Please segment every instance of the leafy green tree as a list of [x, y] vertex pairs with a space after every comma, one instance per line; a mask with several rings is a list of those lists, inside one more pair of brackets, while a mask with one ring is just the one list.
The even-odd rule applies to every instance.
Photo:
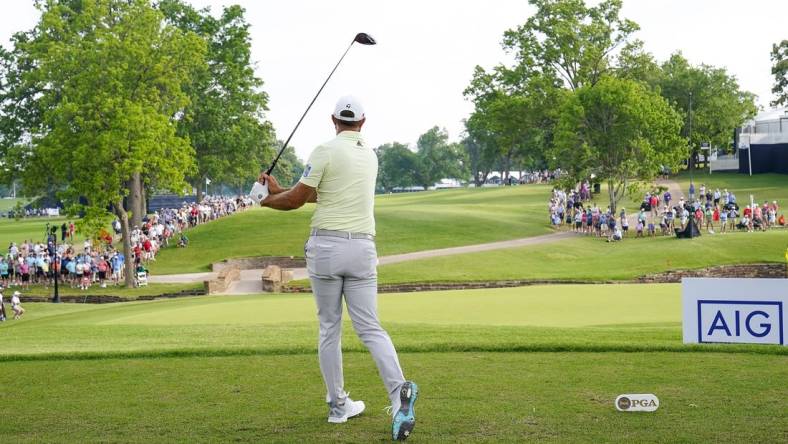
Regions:
[[653, 55], [647, 52], [643, 48], [643, 42], [639, 40], [635, 40], [623, 46], [616, 58], [615, 75], [620, 78], [638, 81], [643, 83], [653, 90], [659, 90], [663, 77], [663, 72], [658, 62], [654, 59]]
[[[272, 126], [265, 119], [264, 113], [267, 109], [268, 97], [262, 89], [263, 81], [255, 75], [251, 55], [251, 39], [243, 8], [237, 5], [225, 7], [219, 17], [214, 17], [208, 8], [197, 10], [181, 0], [161, 0], [158, 5], [168, 21], [185, 32], [194, 32], [204, 39], [207, 45], [206, 64], [195, 66], [191, 83], [184, 86], [191, 100], [178, 124], [179, 134], [190, 139], [196, 153], [197, 171], [190, 179], [198, 191], [207, 177], [215, 183], [223, 183], [241, 188], [248, 186], [255, 180], [262, 166], [270, 162], [275, 154], [276, 141]], [[294, 155], [286, 154], [277, 173], [288, 183], [292, 173], [288, 168], [298, 166]]]
[[771, 59], [773, 62], [772, 73], [775, 78], [775, 82], [771, 92], [777, 97], [772, 102], [772, 106], [788, 105], [788, 40], [783, 40], [778, 44], [774, 44], [771, 54]]
[[[694, 167], [701, 142], [710, 142], [713, 147], [728, 148], [732, 146], [734, 129], [742, 125], [744, 121], [752, 117], [756, 112], [753, 94], [741, 90], [735, 77], [727, 73], [726, 69], [705, 65], [693, 66], [679, 53], [675, 53], [662, 66], [662, 79], [660, 83], [660, 92], [683, 117], [681, 134], [688, 139], [691, 148], [690, 161]], [[691, 95], [692, 108], [691, 123], [689, 109]]]
[[30, 74], [36, 67], [35, 62], [28, 52], [28, 42], [35, 37], [38, 30], [15, 33], [11, 39], [12, 49], [0, 48], [0, 182], [10, 184], [21, 177], [21, 169], [31, 148], [31, 129], [41, 127], [41, 120], [46, 107], [38, 98], [42, 95], [44, 85], [37, 84]]
[[480, 187], [486, 180], [493, 168], [493, 164], [495, 156], [494, 146], [491, 140], [492, 138], [485, 127], [478, 121], [483, 119], [483, 114], [479, 113], [474, 113], [465, 121], [466, 133], [466, 137], [461, 141], [462, 148], [465, 152], [465, 156], [468, 162], [469, 171], [476, 187]]
[[536, 12], [521, 26], [507, 31], [504, 35], [504, 47], [515, 54], [519, 66], [517, 70], [527, 72], [537, 67], [556, 73], [573, 91], [585, 85], [593, 85], [611, 69], [611, 57], [616, 49], [627, 42], [632, 34], [640, 28], [635, 22], [619, 17], [623, 0], [604, 0], [596, 6], [588, 7], [583, 0], [528, 0], [536, 8]]
[[[289, 146], [282, 155], [277, 164], [277, 169], [276, 176], [280, 183], [294, 185], [300, 178], [304, 170], [304, 163], [299, 159], [295, 153], [295, 147]], [[253, 181], [257, 179], [257, 174], [244, 185], [247, 188], [252, 186]], [[276, 150], [277, 152], [283, 144], [283, 141], [277, 141]], [[258, 170], [263, 167], [262, 166], [258, 166]]]
[[544, 152], [551, 143], [553, 131], [557, 117], [556, 111], [564, 94], [560, 87], [560, 82], [554, 75], [536, 70], [525, 71], [498, 66], [492, 74], [477, 66], [471, 85], [463, 93], [475, 103], [475, 111], [465, 124], [469, 134], [473, 136], [476, 144], [471, 147], [482, 149], [478, 156], [474, 154], [473, 162], [478, 165], [483, 158], [483, 164], [496, 164], [507, 182], [511, 169], [537, 164], [544, 158]]
[[378, 156], [379, 163], [377, 188], [385, 192], [390, 192], [395, 188], [404, 188], [416, 186], [415, 173], [418, 167], [418, 159], [416, 153], [410, 150], [407, 145], [397, 142], [380, 145], [375, 151]]
[[454, 178], [463, 180], [467, 174], [467, 167], [463, 161], [464, 157], [458, 145], [448, 143], [448, 134], [446, 130], [435, 126], [419, 137], [417, 144], [416, 158], [417, 160], [413, 174], [415, 182], [426, 189], [434, 185], [442, 179], [447, 178]]
[[611, 77], [603, 77], [593, 86], [581, 87], [570, 96], [562, 107], [556, 135], [555, 151], [556, 165], [566, 171], [575, 182], [594, 173], [599, 180], [607, 182], [612, 212], [634, 180], [652, 180], [658, 173], [661, 165], [676, 166], [687, 154], [686, 141], [679, 136], [681, 116], [661, 97], [639, 82]]
[[73, 209], [81, 206], [80, 201], [87, 202], [88, 216], [102, 217], [110, 207], [121, 222], [126, 263], [126, 284], [131, 287], [134, 277], [129, 235], [129, 209], [124, 203], [132, 179], [141, 175], [154, 178], [159, 186], [181, 192], [187, 187], [186, 177], [194, 168], [194, 152], [187, 138], [179, 136], [176, 131], [177, 123], [188, 103], [188, 95], [183, 91], [196, 67], [204, 63], [205, 43], [199, 36], [167, 25], [161, 13], [152, 7], [147, 0], [105, 0], [53, 1], [36, 3], [43, 15], [28, 39], [17, 39], [16, 43], [23, 60], [32, 65], [22, 70], [22, 92], [35, 95], [30, 109], [40, 117], [27, 120], [28, 150], [18, 157], [25, 184], [33, 190], [42, 190], [54, 184], [66, 204]]

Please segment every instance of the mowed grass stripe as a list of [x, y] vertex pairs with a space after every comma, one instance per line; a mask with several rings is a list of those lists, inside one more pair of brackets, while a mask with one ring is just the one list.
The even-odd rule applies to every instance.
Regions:
[[[547, 285], [507, 288], [387, 294], [379, 295], [378, 304], [381, 321], [388, 322], [440, 325], [456, 324], [460, 325], [577, 327], [602, 325], [680, 322], [680, 286], [676, 284], [621, 284], [617, 285]], [[284, 294], [280, 295], [220, 296], [187, 298], [118, 305], [105, 309], [83, 311], [79, 310], [40, 322], [74, 325], [208, 325], [212, 324], [253, 325], [314, 322], [317, 316], [312, 294]], [[47, 314], [52, 309], [45, 304]]]
[[[413, 442], [779, 442], [788, 428], [788, 419], [784, 414], [786, 388], [778, 383], [787, 377], [786, 357], [724, 354], [623, 353], [401, 353], [400, 358], [408, 378], [418, 381], [421, 387], [416, 432], [408, 441]], [[325, 391], [315, 356], [249, 356], [179, 359], [128, 359], [91, 362], [20, 362], [0, 364], [3, 374], [13, 375], [15, 390], [7, 390], [3, 396], [0, 434], [10, 442], [362, 442], [387, 442], [390, 420], [382, 408], [389, 404], [372, 359], [360, 354], [349, 354], [344, 357], [346, 388], [368, 405], [363, 415], [341, 426], [326, 423]], [[660, 409], [650, 414], [622, 414], [614, 410], [613, 401], [619, 393], [656, 393], [660, 399]]]
[[[754, 346], [734, 344], [687, 345], [677, 344], [660, 345], [614, 344], [609, 345], [580, 343], [512, 344], [503, 343], [474, 345], [470, 344], [440, 344], [425, 343], [421, 344], [407, 344], [397, 347], [398, 352], [415, 354], [426, 353], [625, 353], [693, 353], [738, 354], [788, 356], [784, 346], [774, 345], [764, 345]], [[0, 355], [0, 362], [59, 361], [91, 361], [113, 359], [203, 358], [212, 357], [313, 355], [317, 354], [317, 347], [290, 347], [242, 348], [190, 348], [125, 352], [84, 352]], [[368, 354], [367, 350], [357, 346], [343, 347], [343, 353], [355, 353]], [[584, 334], [581, 330], [576, 334]]]
[[[535, 351], [633, 352], [642, 351], [715, 351], [776, 354], [786, 354], [785, 347], [731, 346], [686, 346], [681, 343], [679, 286], [670, 285], [649, 285], [549, 286], [381, 295], [379, 306], [384, 326], [389, 330], [399, 349], [409, 352], [506, 351], [520, 352]], [[45, 360], [188, 356], [267, 355], [313, 353], [316, 349], [317, 326], [314, 305], [310, 295], [271, 295], [264, 296], [204, 297], [92, 307], [43, 304], [29, 304], [29, 318], [0, 325], [0, 332], [10, 339], [0, 351], [0, 360]], [[346, 320], [343, 341], [344, 350], [365, 351]]]

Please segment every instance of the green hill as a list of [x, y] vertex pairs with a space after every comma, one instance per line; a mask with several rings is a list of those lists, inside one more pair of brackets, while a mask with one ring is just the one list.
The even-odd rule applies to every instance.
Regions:
[[[377, 243], [379, 255], [384, 255], [526, 237], [549, 233], [550, 229], [547, 223], [546, 204], [551, 188], [545, 184], [516, 187], [448, 190], [377, 196], [376, 201]], [[151, 271], [158, 274], [197, 272], [208, 270], [211, 263], [227, 258], [272, 255], [303, 256], [303, 246], [308, 235], [313, 204], [308, 204], [301, 209], [289, 212], [280, 212], [268, 209], [256, 209], [203, 225], [189, 231], [190, 245], [187, 249], [170, 248], [162, 251]]]

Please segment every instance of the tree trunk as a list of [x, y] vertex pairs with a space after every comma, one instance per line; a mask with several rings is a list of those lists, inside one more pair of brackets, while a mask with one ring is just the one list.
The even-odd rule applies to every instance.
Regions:
[[125, 258], [124, 264], [125, 272], [125, 284], [127, 288], [133, 288], [134, 284], [134, 277], [135, 273], [130, 242], [130, 232], [128, 212], [124, 208], [121, 200], [113, 205], [121, 225], [121, 233], [123, 245], [123, 251]]
[[143, 212], [142, 207], [142, 187], [141, 174], [137, 172], [138, 173], [133, 173], [132, 178], [128, 181], [129, 194], [127, 198], [128, 209], [131, 213], [131, 224], [135, 226], [140, 226], [142, 222], [142, 216]]
[[688, 162], [688, 168], [689, 170], [693, 170], [697, 169], [697, 153], [694, 151], [692, 151]]
[[616, 196], [614, 184], [612, 179], [611, 179], [607, 181], [610, 204], [611, 214], [614, 215], [616, 214]]
[[511, 163], [512, 155], [514, 148], [513, 146], [512, 149], [508, 151], [507, 155], [505, 158], [504, 170], [506, 170], [502, 172], [502, 177], [505, 186], [509, 186], [509, 178], [511, 167]]
[[196, 185], [194, 185], [194, 187], [196, 191], [196, 198], [198, 203], [203, 201], [203, 187], [205, 182], [203, 178], [202, 181], [198, 181]]
[[141, 217], [147, 215], [147, 198], [146, 191], [144, 183], [144, 181], [140, 181], [140, 191], [141, 203], [140, 207], [141, 211]]

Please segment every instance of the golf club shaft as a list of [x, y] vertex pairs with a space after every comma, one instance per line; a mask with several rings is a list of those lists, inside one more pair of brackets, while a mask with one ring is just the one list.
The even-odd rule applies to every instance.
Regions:
[[298, 121], [296, 125], [286, 140], [269, 168], [267, 169], [266, 174], [270, 175], [284, 151], [285, 151], [291, 139], [312, 106], [322, 91], [333, 74], [349, 51], [355, 41], [354, 39], [351, 43], [341, 57], [324, 82]]

